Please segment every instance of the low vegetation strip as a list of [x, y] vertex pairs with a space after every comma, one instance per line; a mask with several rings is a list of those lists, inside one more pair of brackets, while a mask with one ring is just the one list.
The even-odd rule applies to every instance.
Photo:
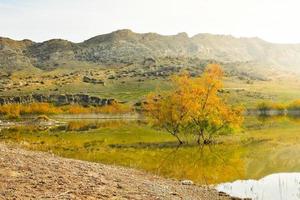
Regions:
[[191, 199], [195, 200], [199, 199], [220, 200], [231, 199], [231, 198], [210, 188], [186, 184], [182, 182], [165, 179], [149, 174], [135, 170], [119, 167], [68, 159], [61, 158], [45, 153], [32, 152], [0, 143], [0, 199], [97, 199], [145, 199], [149, 200], [153, 199]]
[[132, 112], [132, 108], [128, 105], [124, 104], [120, 104], [115, 102], [109, 105], [101, 106], [84, 106], [77, 104], [60, 106], [56, 106], [50, 103], [40, 103], [18, 104], [12, 104], [0, 105], [0, 114], [8, 118], [18, 118], [22, 115], [43, 114], [49, 115], [66, 114], [123, 114], [127, 113], [127, 114]]
[[285, 103], [267, 102], [262, 102], [257, 105], [255, 109], [249, 109], [248, 112], [250, 113], [254, 111], [254, 113], [257, 112], [261, 115], [282, 115], [286, 114], [293, 115], [299, 115], [300, 107], [300, 99]]

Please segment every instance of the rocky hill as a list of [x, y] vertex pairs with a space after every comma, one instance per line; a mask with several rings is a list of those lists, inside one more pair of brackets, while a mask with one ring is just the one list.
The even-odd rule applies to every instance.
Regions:
[[[93, 66], [149, 66], [153, 65], [157, 66], [174, 65], [178, 66], [187, 64], [186, 59], [209, 60], [215, 60], [219, 62], [230, 63], [254, 63], [267, 69], [270, 68], [281, 69], [291, 71], [300, 71], [298, 67], [300, 64], [300, 45], [275, 44], [269, 43], [258, 38], [236, 38], [231, 36], [204, 34], [200, 34], [190, 37], [185, 33], [180, 33], [176, 35], [166, 36], [153, 33], [138, 34], [128, 30], [120, 30], [108, 34], [100, 35], [80, 43], [74, 43], [65, 40], [55, 39], [39, 43], [28, 40], [17, 41], [6, 38], [0, 38], [0, 69], [6, 72], [27, 69], [31, 70], [36, 69], [49, 70], [71, 66], [78, 66], [82, 67]], [[175, 57], [177, 61], [173, 62]]]

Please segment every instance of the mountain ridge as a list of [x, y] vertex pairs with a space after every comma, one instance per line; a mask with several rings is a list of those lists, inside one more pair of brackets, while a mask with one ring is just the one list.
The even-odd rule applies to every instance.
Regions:
[[6, 71], [14, 71], [37, 68], [43, 70], [51, 70], [64, 67], [70, 65], [87, 66], [91, 65], [108, 66], [126, 66], [133, 65], [138, 67], [143, 65], [146, 59], [150, 58], [156, 60], [156, 65], [160, 65], [160, 58], [196, 58], [202, 60], [214, 60], [227, 63], [244, 62], [258, 63], [266, 68], [271, 67], [280, 70], [299, 71], [300, 61], [300, 44], [281, 44], [271, 43], [258, 38], [237, 38], [230, 35], [196, 34], [190, 38], [185, 32], [174, 35], [162, 35], [155, 33], [136, 33], [128, 29], [124, 29], [93, 37], [82, 42], [76, 43], [61, 39], [53, 39], [42, 42], [35, 42], [27, 39], [23, 40], [15, 40], [8, 38], [0, 37], [0, 69]]

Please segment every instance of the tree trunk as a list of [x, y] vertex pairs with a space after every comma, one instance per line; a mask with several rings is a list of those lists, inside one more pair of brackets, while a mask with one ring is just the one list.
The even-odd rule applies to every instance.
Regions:
[[183, 141], [179, 138], [180, 137], [176, 134], [173, 135], [177, 138], [179, 144], [182, 145], [183, 143]]
[[197, 140], [197, 144], [201, 145], [200, 144], [200, 140], [201, 136], [199, 132]]
[[200, 140], [201, 142], [201, 136], [203, 139], [203, 132], [202, 128], [199, 132], [198, 136], [197, 143], [198, 144], [200, 145], [201, 144]]

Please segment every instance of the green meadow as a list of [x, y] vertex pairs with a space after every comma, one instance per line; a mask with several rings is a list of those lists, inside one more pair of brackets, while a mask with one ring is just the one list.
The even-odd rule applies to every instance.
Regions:
[[[85, 83], [82, 80], [75, 77], [74, 79], [70, 79], [68, 84], [61, 83], [64, 81], [47, 82], [43, 85], [33, 85], [20, 88], [16, 88], [9, 90], [0, 92], [1, 95], [8, 96], [15, 96], [24, 95], [32, 93], [50, 94], [64, 94], [69, 93], [71, 94], [82, 93], [105, 98], [114, 98], [120, 101], [124, 101], [132, 104], [142, 99], [150, 92], [160, 90], [166, 90], [170, 88], [170, 83], [169, 78], [155, 77], [124, 77], [112, 80], [107, 79], [104, 84], [106, 85]], [[223, 95], [232, 103], [245, 105], [247, 108], [254, 107], [259, 103], [263, 101], [270, 101], [280, 103], [290, 102], [300, 98], [300, 82], [296, 76], [289, 75], [283, 76], [273, 76], [272, 79], [264, 81], [260, 80], [255, 80], [241, 79], [235, 76], [226, 76], [224, 79], [224, 88], [227, 92]], [[58, 69], [48, 72], [43, 72], [43, 76], [59, 76], [60, 74], [69, 73], [77, 70], [74, 69], [67, 68], [65, 69]], [[24, 74], [16, 74], [15, 77], [16, 81], [25, 76], [31, 75], [27, 72]], [[40, 76], [40, 72], [32, 76], [38, 80], [43, 80]], [[97, 69], [99, 73], [104, 73], [104, 69], [101, 68], [101, 70]]]

